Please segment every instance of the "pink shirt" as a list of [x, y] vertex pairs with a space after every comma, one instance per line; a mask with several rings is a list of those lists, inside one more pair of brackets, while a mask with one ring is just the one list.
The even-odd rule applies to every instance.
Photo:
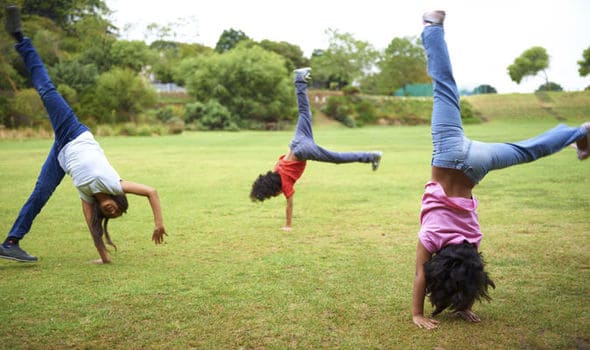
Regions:
[[419, 238], [427, 251], [434, 254], [447, 245], [452, 244], [461, 244], [465, 240], [479, 247], [479, 244], [483, 236], [481, 232], [476, 211], [478, 203], [475, 198], [448, 197], [439, 183], [430, 181], [425, 186], [425, 191], [422, 200], [422, 206], [420, 215], [421, 227], [419, 234]]

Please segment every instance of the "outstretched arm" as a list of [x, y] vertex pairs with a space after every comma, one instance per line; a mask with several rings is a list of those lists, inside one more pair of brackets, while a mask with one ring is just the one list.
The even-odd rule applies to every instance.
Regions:
[[105, 246], [104, 242], [101, 237], [96, 236], [93, 232], [91, 227], [93, 207], [92, 204], [88, 203], [81, 199], [84, 217], [94, 242], [96, 248], [102, 260], [95, 260], [94, 263], [110, 263], [111, 261], [107, 250]]
[[286, 231], [290, 231], [292, 228], [292, 224], [293, 204], [293, 198], [294, 194], [290, 196], [289, 196], [286, 201], [286, 224], [282, 229]]
[[426, 293], [426, 284], [424, 270], [424, 265], [431, 257], [431, 255], [419, 240], [418, 242], [416, 253], [416, 269], [413, 287], [412, 317], [414, 324], [421, 328], [432, 329], [436, 328], [438, 324], [438, 321], [428, 318], [424, 316], [424, 301]]
[[154, 222], [155, 227], [153, 232], [152, 239], [156, 244], [160, 244], [164, 242], [164, 235], [167, 235], [163, 222], [161, 207], [160, 201], [157, 192], [154, 188], [145, 185], [124, 180], [121, 180], [121, 185], [124, 192], [147, 197], [153, 212]]

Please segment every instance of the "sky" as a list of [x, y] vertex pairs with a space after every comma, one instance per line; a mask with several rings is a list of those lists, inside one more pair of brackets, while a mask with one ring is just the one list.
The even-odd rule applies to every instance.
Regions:
[[376, 50], [384, 50], [393, 38], [419, 36], [422, 29], [421, 15], [427, 10], [438, 9], [446, 10], [445, 31], [456, 82], [460, 89], [471, 89], [482, 84], [490, 84], [500, 93], [531, 93], [546, 81], [543, 74], [524, 78], [519, 85], [511, 81], [506, 68], [526, 50], [534, 46], [545, 47], [550, 57], [549, 67], [546, 71], [550, 81], [558, 83], [567, 91], [579, 91], [590, 85], [590, 76], [580, 77], [577, 62], [582, 59], [582, 52], [590, 46], [590, 0], [405, 0], [358, 0], [354, 1], [314, 0], [283, 1], [279, 0], [168, 0], [164, 1], [142, 0], [106, 0], [106, 4], [113, 12], [110, 19], [120, 30], [120, 39], [152, 41], [153, 37], [146, 36], [146, 27], [151, 23], [172, 27], [176, 34], [174, 40], [214, 47], [224, 30], [231, 29], [240, 30], [253, 40], [284, 41], [299, 46], [308, 58], [315, 49], [327, 49], [329, 36], [326, 31], [330, 29], [352, 34], [355, 39], [369, 42]]

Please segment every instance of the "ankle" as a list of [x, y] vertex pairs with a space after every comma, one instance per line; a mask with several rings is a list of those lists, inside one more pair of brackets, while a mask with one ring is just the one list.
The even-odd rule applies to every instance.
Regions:
[[19, 241], [18, 239], [11, 237], [10, 237], [6, 239], [3, 244], [6, 245], [18, 245]]
[[12, 33], [12, 37], [19, 43], [23, 41], [24, 39], [24, 34], [21, 32], [14, 32], [16, 33]]

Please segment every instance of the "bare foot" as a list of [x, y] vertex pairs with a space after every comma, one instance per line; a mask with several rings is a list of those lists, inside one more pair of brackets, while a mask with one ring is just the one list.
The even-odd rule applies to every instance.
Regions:
[[582, 128], [583, 127], [587, 129], [587, 136], [583, 137], [576, 141], [576, 145], [578, 157], [581, 160], [587, 159], [590, 155], [590, 122], [582, 124]]
[[465, 321], [477, 323], [477, 322], [481, 322], [481, 320], [478, 315], [477, 315], [470, 310], [462, 310], [464, 311], [459, 311], [455, 312], [455, 315], [460, 317], [464, 319]]
[[105, 262], [104, 263], [102, 259], [97, 259], [89, 261], [93, 264], [97, 264], [98, 265], [102, 264], [107, 264], [111, 262], [109, 261]]

